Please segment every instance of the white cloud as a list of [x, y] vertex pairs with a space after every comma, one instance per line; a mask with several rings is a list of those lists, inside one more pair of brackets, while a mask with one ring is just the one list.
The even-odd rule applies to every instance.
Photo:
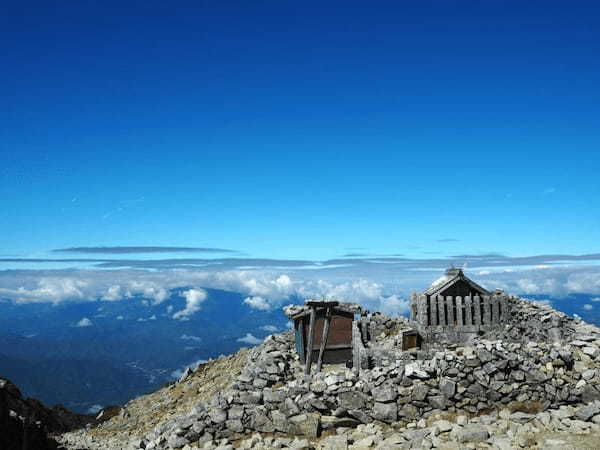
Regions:
[[37, 280], [37, 286], [29, 289], [23, 286], [13, 289], [0, 288], [0, 294], [6, 295], [16, 300], [17, 303], [27, 303], [44, 302], [59, 303], [66, 298], [78, 300], [83, 300], [85, 297], [85, 288], [90, 285], [87, 281], [77, 278], [60, 277], [42, 277]]
[[586, 271], [584, 272], [576, 272], [569, 275], [565, 287], [569, 292], [580, 293], [590, 293], [595, 294], [600, 293], [600, 274], [596, 271]]
[[243, 300], [243, 302], [247, 304], [252, 308], [266, 311], [271, 309], [273, 306], [264, 298], [260, 296], [254, 296], [252, 297], [248, 297]]
[[115, 319], [120, 320], [124, 320], [124, 316], [120, 315]]
[[272, 325], [265, 325], [260, 327], [261, 330], [273, 333], [278, 331], [278, 329], [276, 326]]
[[600, 302], [600, 297], [595, 297], [590, 299], [592, 300], [590, 301], [595, 302]]
[[75, 327], [88, 327], [93, 325], [92, 321], [89, 319], [85, 317], [83, 318], [75, 324]]
[[202, 340], [202, 338], [200, 337], [191, 335], [183, 334], [180, 338], [184, 340], [189, 340], [197, 342], [201, 342]]
[[186, 300], [186, 306], [183, 310], [176, 312], [173, 316], [174, 319], [183, 320], [188, 320], [191, 315], [200, 310], [201, 304], [205, 301], [207, 297], [207, 293], [202, 289], [190, 289], [182, 293]]
[[238, 338], [237, 341], [240, 342], [252, 345], [257, 345], [259, 344], [263, 341], [250, 333], [247, 333], [244, 337]]
[[106, 292], [101, 298], [102, 300], [111, 301], [116, 301], [122, 299], [123, 295], [121, 291], [121, 287], [118, 285], [113, 285], [108, 288]]
[[544, 190], [543, 193], [545, 195], [549, 195], [554, 193], [558, 190], [556, 188], [552, 187], [549, 188]]
[[382, 299], [378, 311], [390, 315], [398, 315], [406, 313], [409, 311], [409, 301], [405, 299], [398, 298], [397, 296], [390, 296]]
[[[442, 269], [414, 266], [409, 263], [400, 264], [368, 264], [355, 267], [345, 266], [313, 270], [285, 269], [222, 270], [206, 269], [171, 269], [145, 270], [123, 269], [106, 271], [100, 270], [22, 270], [0, 271], [0, 298], [5, 298], [17, 303], [44, 302], [58, 303], [68, 301], [80, 302], [101, 300], [108, 301], [147, 298], [149, 309], [173, 295], [172, 290], [199, 291], [203, 288], [221, 289], [242, 294], [242, 301], [254, 309], [273, 312], [296, 298], [321, 298], [355, 302], [372, 311], [397, 312], [402, 313], [408, 310], [408, 296], [411, 291], [424, 289], [442, 273]], [[504, 266], [495, 265], [489, 271], [487, 266], [466, 273], [490, 289], [500, 288], [509, 293], [562, 296], [572, 293], [585, 293], [595, 295], [600, 299], [600, 265], [557, 265], [541, 264], [537, 261], [526, 267], [512, 264]], [[170, 304], [165, 308], [171, 318], [176, 315], [175, 319], [184, 320], [200, 308], [202, 295], [192, 295], [182, 311], [175, 312]]]
[[593, 309], [593, 305], [589, 304], [584, 304], [583, 307], [584, 310], [589, 311]]
[[201, 359], [198, 360], [193, 362], [189, 364], [183, 366], [182, 368], [175, 370], [170, 374], [171, 378], [175, 379], [179, 379], [183, 374], [187, 368], [192, 368], [190, 369], [196, 370], [198, 366], [198, 365], [203, 364], [207, 362], [207, 360]]
[[132, 297], [138, 294], [143, 296], [143, 297], [152, 299], [154, 304], [160, 304], [169, 297], [168, 289], [156, 282], [145, 280], [134, 280], [129, 282], [126, 288], [125, 295], [127, 297]]
[[156, 315], [153, 315], [148, 318], [141, 318], [141, 317], [136, 320], [139, 322], [143, 322], [156, 320]]

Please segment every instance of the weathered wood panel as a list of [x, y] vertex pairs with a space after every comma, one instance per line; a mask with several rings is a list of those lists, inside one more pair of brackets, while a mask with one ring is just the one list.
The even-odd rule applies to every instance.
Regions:
[[[327, 348], [332, 345], [338, 345], [342, 344], [351, 345], [352, 339], [352, 329], [353, 315], [351, 314], [344, 315], [334, 311], [332, 314], [328, 339]], [[323, 331], [325, 320], [325, 311], [318, 311], [315, 326], [315, 333], [314, 337], [313, 348], [319, 348], [323, 337]]]
[[500, 309], [499, 300], [500, 300], [498, 296], [493, 296], [492, 299], [492, 305], [491, 303], [492, 309], [492, 323], [496, 324], [500, 323]]
[[448, 324], [447, 323], [445, 308], [445, 304], [444, 297], [438, 294], [437, 299], [439, 319], [439, 321], [438, 322], [440, 326], [444, 326]]
[[474, 311], [473, 324], [478, 326], [482, 324], [482, 318], [481, 297], [479, 296], [475, 296], [473, 300]]
[[461, 296], [457, 296], [455, 300], [456, 304], [456, 325], [460, 327], [464, 326], [464, 319], [463, 317], [464, 313], [463, 304], [463, 300]]
[[483, 319], [482, 324], [487, 325], [491, 324], [491, 311], [490, 296], [484, 296], [482, 297], [483, 303]]
[[503, 323], [507, 322], [509, 318], [509, 307], [508, 300], [507, 296], [503, 295], [501, 298], [501, 319]]
[[438, 307], [436, 299], [432, 296], [429, 300], [430, 308], [430, 313], [429, 315], [430, 323], [433, 327], [438, 325]]
[[313, 350], [312, 352], [314, 341], [314, 335], [316, 316], [316, 309], [312, 307], [310, 317], [308, 335], [307, 356], [307, 360], [305, 366], [305, 374], [310, 374], [313, 356]]
[[465, 314], [464, 323], [467, 327], [473, 324], [472, 309], [472, 298], [471, 296], [467, 296], [464, 300], [465, 306]]
[[450, 296], [446, 296], [446, 305], [447, 321], [447, 325], [451, 326], [455, 326], [454, 309], [454, 297]]

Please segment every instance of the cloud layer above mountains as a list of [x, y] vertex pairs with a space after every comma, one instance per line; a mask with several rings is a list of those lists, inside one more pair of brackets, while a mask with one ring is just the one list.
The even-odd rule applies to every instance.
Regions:
[[300, 298], [329, 298], [360, 303], [366, 308], [394, 314], [407, 312], [409, 292], [423, 289], [439, 276], [453, 261], [464, 267], [468, 275], [490, 289], [499, 288], [515, 294], [540, 294], [563, 296], [572, 293], [600, 294], [600, 254], [578, 255], [542, 255], [523, 257], [511, 257], [495, 254], [478, 255], [457, 255], [449, 258], [417, 259], [390, 257], [340, 259], [321, 262], [312, 261], [232, 258], [207, 260], [134, 260], [122, 261], [96, 260], [103, 268], [107, 263], [112, 270], [100, 269], [8, 270], [0, 271], [0, 297], [19, 303], [43, 302], [56, 303], [67, 301], [119, 301], [141, 297], [147, 299], [149, 305], [161, 303], [171, 296], [174, 289], [184, 289], [178, 293], [186, 300], [184, 308], [171, 314], [173, 319], [186, 320], [195, 314], [201, 314], [202, 304], [207, 298], [206, 288], [222, 289], [243, 294], [245, 304], [254, 309], [268, 311]]
[[185, 247], [163, 246], [95, 246], [91, 247], [71, 247], [52, 250], [53, 253], [66, 253], [89, 254], [132, 254], [155, 253], [240, 253], [234, 250], [217, 248], [197, 247]]

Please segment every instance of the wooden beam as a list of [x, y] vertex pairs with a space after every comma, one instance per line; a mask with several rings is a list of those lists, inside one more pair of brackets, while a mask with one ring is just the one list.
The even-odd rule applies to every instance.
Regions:
[[332, 308], [328, 307], [326, 311], [322, 333], [321, 341], [316, 371], [317, 373], [321, 371], [324, 353], [327, 343], [331, 319], [332, 317]]
[[315, 324], [316, 314], [316, 308], [311, 306], [310, 320], [309, 325], [308, 342], [307, 344], [306, 355], [305, 374], [310, 374], [312, 359], [314, 339]]
[[316, 301], [310, 300], [305, 302], [305, 304], [312, 307], [327, 307], [336, 306], [340, 305], [338, 301]]

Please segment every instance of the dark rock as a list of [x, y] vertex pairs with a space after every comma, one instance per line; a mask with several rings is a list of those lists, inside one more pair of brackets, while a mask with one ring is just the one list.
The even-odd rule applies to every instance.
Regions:
[[382, 403], [376, 402], [374, 405], [372, 414], [374, 419], [382, 421], [387, 423], [391, 423], [396, 421], [398, 416], [398, 412], [396, 403]]

